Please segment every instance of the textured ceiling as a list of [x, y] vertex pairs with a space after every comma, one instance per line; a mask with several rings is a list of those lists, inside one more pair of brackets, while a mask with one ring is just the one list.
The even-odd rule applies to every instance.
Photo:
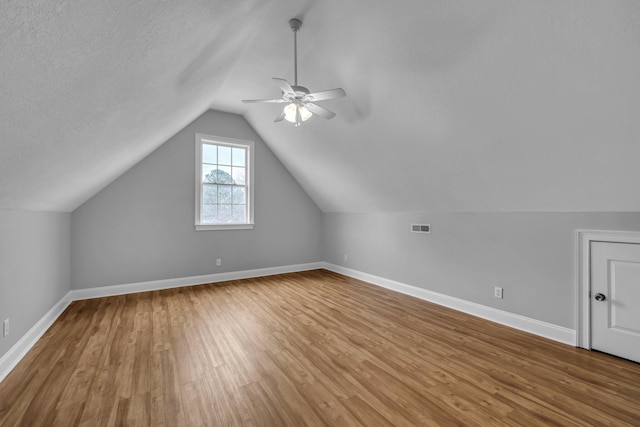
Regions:
[[[74, 209], [210, 107], [243, 114], [323, 211], [640, 211], [637, 188], [640, 174], [640, 1], [584, 1], [483, 1], [259, 0], [215, 1], [121, 0], [101, 1], [3, 0], [0, 9], [0, 208], [66, 211]], [[299, 83], [315, 91], [342, 86], [348, 98], [324, 102], [339, 116], [329, 121], [314, 117], [298, 129], [287, 123], [273, 123], [279, 106], [240, 103], [241, 99], [279, 96], [271, 77], [292, 78], [292, 35], [286, 22], [295, 15], [305, 20], [299, 35]]]

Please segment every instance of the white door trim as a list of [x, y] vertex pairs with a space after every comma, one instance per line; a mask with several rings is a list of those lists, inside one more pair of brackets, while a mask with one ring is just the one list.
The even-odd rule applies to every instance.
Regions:
[[576, 294], [577, 298], [576, 311], [576, 346], [591, 350], [591, 332], [590, 327], [591, 323], [590, 300], [589, 294], [591, 286], [590, 275], [590, 261], [591, 255], [590, 250], [591, 242], [633, 243], [640, 244], [640, 232], [624, 231], [598, 230], [576, 230]]

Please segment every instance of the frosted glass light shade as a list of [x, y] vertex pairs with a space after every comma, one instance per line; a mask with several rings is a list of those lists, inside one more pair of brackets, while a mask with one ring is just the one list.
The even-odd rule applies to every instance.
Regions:
[[[285, 116], [285, 120], [292, 123], [296, 123], [296, 111], [297, 105], [294, 103], [290, 103], [284, 108]], [[307, 120], [313, 115], [310, 111], [303, 106], [300, 106], [299, 109], [302, 122]]]

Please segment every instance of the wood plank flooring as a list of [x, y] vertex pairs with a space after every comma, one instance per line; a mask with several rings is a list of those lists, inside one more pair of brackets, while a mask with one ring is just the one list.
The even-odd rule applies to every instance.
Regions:
[[640, 425], [640, 364], [567, 346], [323, 270], [74, 302], [0, 385], [0, 426], [98, 426], [102, 425], [169, 426], [421, 426]]

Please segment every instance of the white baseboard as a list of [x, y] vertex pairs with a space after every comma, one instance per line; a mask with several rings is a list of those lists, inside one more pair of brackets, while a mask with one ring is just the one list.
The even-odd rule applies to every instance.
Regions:
[[76, 289], [71, 291], [73, 301], [134, 293], [166, 289], [233, 280], [267, 276], [279, 274], [311, 270], [323, 268], [323, 262], [310, 263], [257, 269], [186, 277], [151, 281], [140, 282], [83, 289]]
[[522, 316], [409, 285], [344, 267], [324, 262], [311, 263], [205, 275], [134, 283], [93, 288], [72, 290], [57, 303], [0, 359], [0, 383], [5, 378], [68, 306], [72, 301], [188, 286], [295, 272], [324, 268], [328, 270], [441, 305], [566, 344], [575, 345], [576, 334], [573, 330]]
[[0, 383], [5, 378], [35, 344], [71, 303], [71, 292], [69, 292], [61, 299], [15, 344], [11, 347], [7, 353], [0, 358]]
[[561, 343], [576, 346], [576, 331], [574, 330], [501, 310], [435, 292], [348, 268], [325, 262], [323, 267], [328, 270], [367, 282], [382, 287], [412, 296], [488, 320], [553, 340]]
[[0, 360], [0, 383], [5, 378], [67, 307], [73, 301], [110, 296], [188, 286], [194, 285], [265, 276], [318, 269], [324, 268], [322, 262], [310, 263], [257, 269], [169, 279], [83, 289], [71, 290], [6, 353]]

